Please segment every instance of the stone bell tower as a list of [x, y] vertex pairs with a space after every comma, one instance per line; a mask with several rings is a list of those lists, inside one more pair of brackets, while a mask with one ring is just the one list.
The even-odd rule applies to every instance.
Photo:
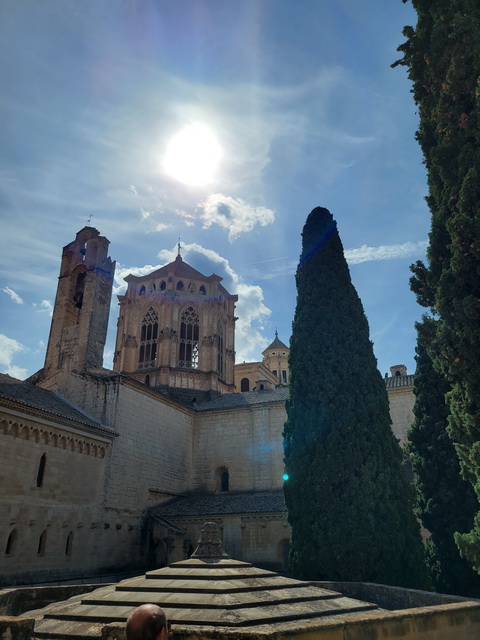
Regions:
[[64, 247], [57, 291], [44, 368], [42, 375], [43, 379], [55, 376], [57, 371], [85, 371], [103, 366], [103, 353], [106, 337], [115, 264], [108, 256], [109, 241], [94, 228], [87, 226], [76, 234], [75, 240]]

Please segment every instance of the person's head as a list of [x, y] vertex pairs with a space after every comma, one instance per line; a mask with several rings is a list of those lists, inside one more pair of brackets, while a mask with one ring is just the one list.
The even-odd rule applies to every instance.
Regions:
[[168, 640], [168, 625], [165, 613], [159, 606], [152, 604], [143, 604], [134, 610], [127, 619], [126, 626], [126, 636], [127, 640]]

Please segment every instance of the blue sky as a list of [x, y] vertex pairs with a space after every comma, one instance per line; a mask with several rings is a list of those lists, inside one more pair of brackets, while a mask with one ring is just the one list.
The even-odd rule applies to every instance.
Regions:
[[[0, 213], [3, 225], [0, 241], [0, 370], [23, 379], [42, 367], [63, 248], [88, 221], [111, 241], [110, 256], [117, 261], [115, 294], [124, 291], [123, 275], [148, 272], [174, 258], [179, 236], [184, 259], [205, 274], [218, 273], [231, 293], [238, 293], [237, 362], [258, 360], [277, 330], [282, 341], [289, 342], [296, 297], [294, 275], [301, 248], [301, 232], [308, 213], [316, 206], [328, 207], [336, 219], [355, 285], [366, 311], [381, 373], [401, 362], [414, 372], [415, 322], [422, 313], [408, 287], [409, 264], [424, 257], [430, 218], [425, 202], [426, 179], [420, 151], [414, 139], [417, 118], [405, 69], [389, 67], [397, 58], [404, 24], [416, 24], [413, 9], [397, 0], [185, 0], [7, 0], [0, 4]], [[209, 179], [185, 181], [173, 172], [167, 151], [176, 134], [190, 135], [193, 126], [207, 130], [221, 156]], [[114, 294], [104, 365], [111, 366], [117, 310]], [[211, 151], [208, 138], [200, 149], [188, 149], [189, 158], [200, 152], [200, 165], [209, 166]]]

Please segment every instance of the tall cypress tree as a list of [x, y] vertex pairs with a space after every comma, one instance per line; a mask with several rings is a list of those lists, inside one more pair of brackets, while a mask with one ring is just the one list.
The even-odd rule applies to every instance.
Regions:
[[449, 390], [449, 385], [444, 376], [436, 371], [427, 352], [427, 346], [436, 329], [436, 323], [433, 319], [424, 317], [422, 323], [417, 323], [418, 339], [416, 357], [414, 421], [408, 434], [409, 446], [414, 472], [419, 517], [423, 525], [431, 534], [427, 541], [427, 561], [435, 590], [440, 592], [478, 597], [480, 593], [480, 577], [472, 569], [467, 560], [461, 557], [454, 540], [454, 532], [467, 532], [472, 526], [477, 504], [475, 494], [471, 485], [461, 478], [458, 458], [453, 443], [446, 430], [449, 412], [445, 397]]
[[368, 581], [414, 587], [425, 587], [427, 580], [418, 522], [413, 513], [413, 491], [404, 478], [401, 450], [392, 432], [385, 384], [377, 368], [363, 307], [352, 283], [335, 222], [327, 209], [317, 207], [309, 215], [303, 231], [303, 248], [296, 276], [298, 294], [290, 350], [290, 396], [287, 406], [288, 419], [285, 426], [285, 467], [289, 477], [284, 486], [292, 533], [290, 561], [293, 574], [298, 578]]
[[[411, 0], [418, 16], [416, 28], [406, 27], [404, 31], [407, 41], [399, 48], [404, 58], [397, 63], [408, 66], [415, 101], [418, 106], [420, 121], [417, 137], [423, 152], [428, 175], [429, 193], [427, 200], [432, 217], [428, 251], [428, 264], [417, 263], [413, 268], [415, 276], [411, 285], [420, 303], [430, 307], [438, 322], [427, 350], [436, 370], [445, 376], [451, 389], [447, 395], [449, 409], [448, 430], [455, 443], [463, 477], [470, 481], [480, 499], [480, 243], [480, 3], [476, 0]], [[460, 550], [480, 573], [480, 512], [478, 512], [471, 532], [455, 536]]]

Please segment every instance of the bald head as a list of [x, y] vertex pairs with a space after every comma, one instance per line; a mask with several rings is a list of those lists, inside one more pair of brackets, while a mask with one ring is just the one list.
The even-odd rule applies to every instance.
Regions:
[[164, 612], [159, 606], [152, 604], [144, 604], [135, 609], [130, 615], [126, 623], [126, 636], [127, 640], [164, 640], [168, 637], [166, 616]]

